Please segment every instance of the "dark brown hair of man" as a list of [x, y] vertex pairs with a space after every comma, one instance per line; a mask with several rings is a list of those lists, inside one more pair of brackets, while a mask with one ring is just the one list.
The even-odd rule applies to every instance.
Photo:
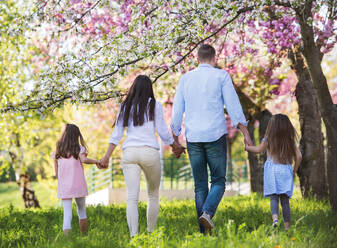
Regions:
[[201, 45], [198, 51], [198, 55], [199, 61], [203, 62], [208, 61], [212, 61], [212, 60], [215, 56], [216, 53], [214, 48], [210, 45], [206, 44], [202, 44], [204, 45]]
[[288, 116], [281, 114], [277, 114], [272, 116], [272, 117], [269, 121], [266, 132], [267, 150], [269, 154], [274, 160], [275, 163], [286, 164], [291, 164], [295, 160], [296, 154], [296, 144], [297, 134], [295, 129], [289, 120]]
[[80, 149], [80, 143], [81, 145], [82, 146], [87, 147], [82, 135], [79, 129], [76, 125], [72, 124], [66, 124], [64, 131], [62, 133], [60, 138], [57, 143], [57, 147], [55, 157], [56, 159], [63, 158], [69, 158], [72, 156], [76, 159], [80, 158], [79, 157]]
[[134, 81], [124, 101], [122, 102], [120, 112], [117, 121], [123, 121], [123, 126], [127, 128], [129, 121], [130, 116], [133, 121], [133, 126], [142, 126], [145, 121], [153, 121], [155, 114], [155, 102], [156, 102], [153, 91], [152, 83], [149, 77], [145, 75], [138, 75]]

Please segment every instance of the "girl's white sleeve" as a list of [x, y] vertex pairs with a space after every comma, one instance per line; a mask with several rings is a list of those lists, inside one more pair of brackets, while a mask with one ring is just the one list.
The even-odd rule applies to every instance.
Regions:
[[80, 149], [80, 154], [84, 154], [82, 155], [87, 156], [87, 151], [85, 147], [83, 146], [81, 146]]

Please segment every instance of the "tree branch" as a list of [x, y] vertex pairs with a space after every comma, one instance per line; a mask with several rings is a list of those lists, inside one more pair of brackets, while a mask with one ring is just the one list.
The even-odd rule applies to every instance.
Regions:
[[97, 2], [84, 12], [82, 13], [80, 17], [75, 19], [73, 24], [69, 27], [65, 29], [58, 31], [61, 32], [65, 32], [70, 30], [76, 26], [86, 15], [98, 5], [101, 0], [98, 0]]
[[227, 22], [222, 25], [219, 29], [210, 35], [201, 40], [194, 45], [192, 49], [191, 49], [181, 58], [172, 65], [166, 69], [161, 73], [157, 76], [155, 78], [153, 81], [154, 84], [160, 77], [161, 77], [167, 73], [170, 69], [171, 68], [179, 64], [187, 58], [198, 46], [207, 40], [215, 36], [220, 32], [228, 25], [238, 18], [241, 14], [252, 10], [254, 9], [254, 6], [250, 6], [252, 7], [247, 7], [240, 9], [234, 17]]

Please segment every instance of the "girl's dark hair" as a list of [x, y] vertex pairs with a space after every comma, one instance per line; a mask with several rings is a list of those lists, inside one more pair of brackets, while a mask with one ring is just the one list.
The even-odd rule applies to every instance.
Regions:
[[270, 119], [267, 128], [266, 133], [267, 145], [267, 149], [272, 158], [276, 160], [277, 163], [286, 164], [292, 163], [295, 159], [296, 155], [296, 144], [297, 134], [295, 129], [289, 120], [288, 116], [281, 114], [276, 114]]
[[72, 124], [66, 124], [66, 125], [63, 132], [62, 133], [60, 138], [57, 143], [56, 153], [55, 155], [56, 159], [63, 158], [68, 158], [72, 156], [76, 159], [80, 158], [79, 157], [80, 149], [80, 145], [86, 147], [86, 144], [81, 134], [79, 129], [76, 125]]
[[152, 83], [149, 77], [145, 75], [138, 75], [134, 81], [124, 101], [122, 102], [120, 112], [117, 121], [123, 121], [123, 126], [127, 127], [129, 122], [130, 114], [132, 115], [133, 125], [136, 126], [142, 126], [145, 121], [153, 121], [155, 113], [155, 99], [152, 86]]

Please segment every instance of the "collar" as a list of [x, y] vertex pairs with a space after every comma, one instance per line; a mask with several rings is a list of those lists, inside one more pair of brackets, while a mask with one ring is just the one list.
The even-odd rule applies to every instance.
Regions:
[[209, 64], [203, 63], [204, 64], [199, 64], [198, 68], [199, 67], [205, 67], [212, 68], [214, 67]]

